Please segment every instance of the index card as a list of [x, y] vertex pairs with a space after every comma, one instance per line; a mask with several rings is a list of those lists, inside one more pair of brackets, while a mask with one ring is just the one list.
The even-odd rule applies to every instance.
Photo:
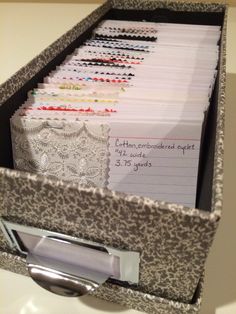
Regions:
[[194, 207], [196, 194], [197, 170], [198, 166], [201, 128], [201, 124], [187, 124], [177, 125], [174, 123], [131, 123], [127, 124], [114, 122], [111, 125], [109, 136], [109, 165], [108, 188], [137, 195], [149, 197], [153, 199], [162, 200], [178, 203], [182, 203], [187, 206]]

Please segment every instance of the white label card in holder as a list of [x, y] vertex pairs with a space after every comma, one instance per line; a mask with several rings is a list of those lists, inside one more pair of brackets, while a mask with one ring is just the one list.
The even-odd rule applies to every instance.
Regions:
[[111, 124], [109, 140], [109, 150], [110, 156], [109, 169], [108, 188], [114, 190], [147, 197], [158, 200], [167, 200], [170, 202], [181, 203], [190, 207], [195, 207], [196, 188], [199, 156], [201, 124], [184, 124], [166, 123], [157, 122], [153, 123], [149, 122], [136, 123], [132, 122], [129, 123], [115, 122]]

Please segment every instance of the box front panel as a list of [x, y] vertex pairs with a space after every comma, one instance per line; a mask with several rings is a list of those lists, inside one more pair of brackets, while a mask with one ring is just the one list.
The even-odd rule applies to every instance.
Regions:
[[204, 267], [204, 263], [218, 222], [213, 219], [209, 219], [209, 214], [195, 210], [189, 210], [183, 207], [131, 196], [124, 195], [106, 190], [93, 189], [87, 190], [78, 189], [76, 185], [69, 185], [59, 182], [45, 179], [38, 176], [2, 170], [0, 190], [2, 196], [1, 214], [6, 220], [71, 235], [122, 249], [138, 251], [141, 255], [140, 272], [140, 279], [137, 288], [146, 293], [150, 293], [171, 299], [186, 302], [191, 301], [193, 295]]

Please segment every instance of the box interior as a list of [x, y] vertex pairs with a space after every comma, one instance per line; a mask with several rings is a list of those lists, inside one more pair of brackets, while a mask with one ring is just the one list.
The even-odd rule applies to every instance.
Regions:
[[[13, 162], [10, 129], [10, 118], [27, 98], [27, 92], [37, 87], [37, 84], [43, 81], [44, 77], [58, 65], [62, 63], [64, 59], [83, 43], [87, 39], [91, 37], [93, 28], [103, 19], [135, 20], [140, 21], [144, 20], [152, 22], [163, 22], [193, 24], [218, 25], [223, 25], [224, 12], [190, 12], [174, 11], [167, 9], [143, 10], [127, 10], [111, 9], [106, 14], [51, 61], [20, 89], [4, 103], [0, 107], [0, 166], [13, 169]], [[196, 208], [211, 212], [212, 183], [213, 177], [214, 159], [216, 124], [218, 96], [219, 82], [219, 76], [218, 74], [215, 86], [212, 96], [209, 109], [205, 116], [205, 121], [203, 127], [200, 155]]]

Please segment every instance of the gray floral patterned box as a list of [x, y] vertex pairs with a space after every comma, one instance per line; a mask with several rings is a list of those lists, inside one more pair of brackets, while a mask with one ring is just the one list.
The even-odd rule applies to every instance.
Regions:
[[[227, 11], [224, 4], [195, 3], [164, 1], [119, 1], [113, 0], [105, 3], [60, 38], [14, 75], [0, 87], [0, 166], [0, 214], [3, 220], [25, 226], [35, 227], [76, 237], [118, 249], [135, 251], [140, 253], [139, 283], [134, 284], [110, 279], [95, 291], [92, 295], [150, 313], [176, 314], [181, 313], [198, 313], [201, 301], [202, 281], [205, 262], [221, 216], [223, 181], [224, 104], [225, 100], [225, 74], [226, 21]], [[221, 50], [218, 75], [204, 129], [204, 136], [202, 140], [197, 195], [197, 208], [190, 208], [175, 204], [138, 197], [98, 188], [80, 188], [77, 184], [49, 178], [35, 174], [12, 170], [13, 166], [10, 131], [10, 118], [14, 112], [27, 98], [27, 92], [33, 88], [70, 53], [91, 35], [92, 30], [103, 18], [140, 20], [145, 18], [154, 21], [196, 23], [222, 26]], [[18, 253], [17, 249], [9, 245], [5, 235], [0, 230], [0, 264], [2, 268], [27, 275], [27, 270], [25, 256]]]

